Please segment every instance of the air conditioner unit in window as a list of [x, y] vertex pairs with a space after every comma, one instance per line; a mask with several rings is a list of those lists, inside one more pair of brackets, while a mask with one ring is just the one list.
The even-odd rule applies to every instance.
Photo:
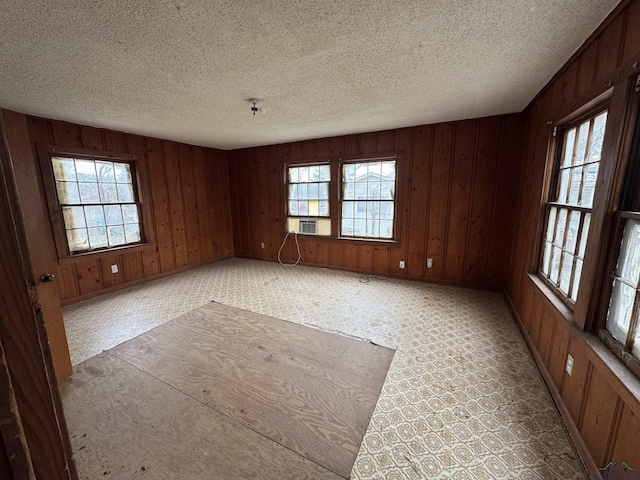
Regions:
[[299, 233], [306, 234], [317, 234], [317, 219], [299, 219]]

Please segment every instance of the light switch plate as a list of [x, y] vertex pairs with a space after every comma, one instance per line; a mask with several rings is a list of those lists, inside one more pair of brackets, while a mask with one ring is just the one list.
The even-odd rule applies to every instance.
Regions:
[[574, 358], [570, 355], [568, 355], [566, 365], [566, 372], [571, 376], [573, 371], [574, 363]]
[[111, 264], [111, 270], [113, 274], [119, 273], [118, 272], [118, 266], [117, 264], [113, 264], [112, 266]]

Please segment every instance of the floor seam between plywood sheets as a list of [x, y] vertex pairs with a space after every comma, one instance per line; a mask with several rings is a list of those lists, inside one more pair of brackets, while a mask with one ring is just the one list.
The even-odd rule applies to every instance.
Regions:
[[259, 435], [267, 440], [276, 444], [302, 458], [316, 465], [321, 468], [326, 470], [348, 480], [351, 476], [345, 477], [343, 476], [333, 470], [310, 459], [281, 443], [276, 441], [253, 428], [237, 420], [212, 406], [207, 404], [187, 393], [130, 362], [109, 351], [102, 352], [136, 369], [146, 375], [168, 386], [172, 389], [195, 401], [205, 407], [216, 412], [238, 426], [251, 431]]

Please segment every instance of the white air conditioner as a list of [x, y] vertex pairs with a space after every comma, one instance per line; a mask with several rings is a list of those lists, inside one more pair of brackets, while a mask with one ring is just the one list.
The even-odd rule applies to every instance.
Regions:
[[299, 219], [299, 233], [304, 234], [317, 234], [317, 219]]

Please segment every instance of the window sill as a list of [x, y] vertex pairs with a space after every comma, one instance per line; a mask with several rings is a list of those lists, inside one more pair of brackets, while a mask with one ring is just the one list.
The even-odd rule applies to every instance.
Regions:
[[59, 258], [59, 264], [61, 265], [89, 259], [97, 259], [125, 253], [132, 253], [140, 251], [146, 251], [155, 248], [154, 244], [148, 243], [137, 243], [139, 244], [128, 245], [102, 250], [74, 254]]
[[[319, 241], [323, 241], [332, 242], [368, 245], [374, 246], [396, 248], [400, 248], [400, 242], [396, 240], [377, 239], [373, 239], [354, 237], [341, 237], [326, 235], [322, 235], [298, 233], [298, 237], [302, 239], [308, 239], [313, 238]], [[289, 232], [284, 232], [283, 235], [285, 235]]]
[[579, 329], [579, 326], [574, 322], [573, 312], [565, 303], [562, 299], [558, 297], [552, 289], [536, 274], [528, 273], [529, 278], [538, 288], [541, 292], [566, 320], [576, 328]]

